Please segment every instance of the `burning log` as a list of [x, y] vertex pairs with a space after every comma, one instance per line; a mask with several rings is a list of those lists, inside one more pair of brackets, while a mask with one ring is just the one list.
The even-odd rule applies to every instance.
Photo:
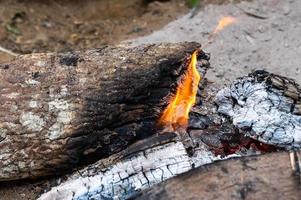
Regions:
[[[191, 53], [201, 46], [197, 43], [148, 45], [131, 48], [117, 47], [106, 47], [94, 50], [64, 54], [35, 54], [22, 56], [13, 62], [6, 64], [1, 64], [0, 75], [0, 100], [1, 104], [0, 125], [0, 181], [24, 178], [31, 178], [60, 173], [64, 170], [76, 167], [83, 162], [91, 162], [118, 152], [124, 149], [134, 142], [150, 136], [156, 133], [157, 118], [161, 111], [167, 104], [168, 100], [187, 71]], [[198, 66], [204, 74], [208, 64], [208, 57], [203, 51], [198, 51], [195, 56], [201, 61]]]
[[[213, 84], [207, 83], [203, 77], [209, 64], [207, 55], [199, 49], [199, 44], [192, 43], [139, 46], [134, 48], [111, 47], [69, 55], [63, 54], [54, 54], [38, 55], [37, 62], [35, 57], [26, 56], [7, 65], [2, 66], [3, 87], [1, 95], [2, 109], [11, 116], [2, 115], [1, 132], [4, 136], [0, 143], [3, 147], [0, 151], [2, 168], [1, 179], [5, 180], [53, 174], [55, 170], [70, 169], [86, 159], [98, 161], [70, 175], [56, 186], [40, 196], [40, 200], [61, 199], [125, 199], [135, 196], [139, 191], [147, 189], [167, 179], [208, 163], [227, 158], [258, 154], [299, 147], [298, 132], [298, 105], [300, 89], [292, 80], [261, 71], [253, 73], [234, 82], [231, 87], [221, 90]], [[259, 122], [261, 116], [277, 127], [283, 126], [282, 131]], [[296, 128], [292, 133], [286, 132], [286, 127]], [[271, 132], [271, 137], [267, 140], [263, 135]]]
[[[256, 188], [261, 187], [256, 178], [267, 177], [273, 180], [279, 178], [278, 174], [285, 168], [286, 172], [283, 176], [284, 182], [278, 187], [271, 183], [277, 190], [282, 191], [282, 186], [293, 187], [295, 195], [296, 185], [291, 186], [292, 181], [290, 165], [288, 154], [269, 154], [261, 159], [246, 158], [217, 165], [217, 172], [212, 170], [214, 178], [210, 178], [205, 172], [201, 172], [200, 179], [191, 181], [196, 172], [192, 170], [193, 176], [187, 176], [191, 179], [183, 179], [179, 178], [169, 181], [165, 185], [153, 186], [156, 184], [197, 167], [219, 160], [228, 158], [255, 155], [282, 150], [284, 145], [266, 144], [249, 137], [247, 130], [243, 131], [229, 118], [219, 114], [223, 107], [237, 109], [226, 104], [231, 100], [236, 104], [235, 97], [221, 96], [225, 92], [214, 85], [204, 82], [205, 90], [198, 90], [196, 104], [192, 108], [189, 114], [188, 124], [183, 127], [182, 120], [178, 122], [168, 121], [165, 126], [172, 124], [172, 128], [162, 129], [172, 132], [164, 132], [133, 144], [123, 151], [108, 158], [95, 163], [70, 176], [60, 184], [41, 196], [39, 200], [62, 199], [127, 199], [137, 195], [139, 191], [151, 188], [149, 192], [142, 193], [141, 199], [148, 198], [159, 198], [162, 194], [163, 200], [167, 194], [172, 198], [182, 199], [186, 196], [203, 196], [206, 192], [208, 183], [212, 182], [219, 188], [231, 184], [236, 185], [237, 176], [246, 176], [253, 180]], [[254, 77], [261, 83], [270, 83], [268, 77], [281, 77], [265, 72], [259, 71], [239, 79], [234, 84], [243, 80], [248, 80], [250, 85], [243, 84], [249, 89], [258, 84]], [[229, 173], [236, 177], [233, 184], [227, 174], [223, 177], [221, 186], [216, 183], [217, 175], [220, 171], [220, 168], [241, 173]], [[272, 161], [276, 156], [279, 163], [279, 155], [287, 155], [280, 159], [288, 161], [276, 166]], [[186, 183], [189, 190], [201, 189], [187, 194], [178, 188], [182, 187], [186, 192]], [[165, 188], [173, 188], [169, 184], [176, 184], [176, 189], [165, 190]], [[180, 105], [174, 103], [176, 98], [172, 98], [169, 105]], [[279, 98], [283, 98], [286, 93], [277, 93]], [[171, 107], [167, 106], [159, 120], [165, 115], [165, 111]], [[229, 195], [233, 195], [233, 189], [229, 188]], [[237, 189], [241, 188], [241, 194], [244, 195], [244, 186]], [[268, 91], [273, 90], [272, 85], [269, 85]], [[178, 86], [177, 91], [181, 90], [184, 86]], [[210, 191], [212, 198], [217, 194]], [[232, 162], [238, 165], [234, 168]], [[272, 168], [276, 173], [270, 173]], [[167, 119], [181, 119], [172, 117]], [[262, 167], [268, 171], [261, 171]], [[283, 81], [289, 79], [282, 77]], [[246, 103], [248, 99], [242, 98]], [[174, 190], [182, 191], [180, 194]], [[271, 156], [271, 160], [265, 158]], [[229, 87], [235, 89], [237, 87]], [[214, 166], [210, 168], [216, 169]]]
[[113, 155], [106, 159], [101, 160], [71, 175], [60, 184], [41, 196], [39, 200], [62, 199], [110, 199], [114, 198], [121, 199], [126, 199], [136, 195], [140, 191], [150, 188], [156, 184], [197, 167], [219, 160], [231, 157], [239, 157], [245, 155], [249, 155], [278, 150], [275, 148], [260, 149], [262, 144], [250, 139], [244, 137], [236, 131], [230, 121], [225, 121], [216, 111], [213, 95], [218, 91], [216, 86], [205, 82], [203, 84], [206, 89], [203, 91], [199, 90], [198, 97], [198, 102], [192, 109], [189, 116], [189, 122], [186, 129], [178, 125], [176, 129], [171, 132], [162, 132], [149, 138], [138, 141], [121, 152]]

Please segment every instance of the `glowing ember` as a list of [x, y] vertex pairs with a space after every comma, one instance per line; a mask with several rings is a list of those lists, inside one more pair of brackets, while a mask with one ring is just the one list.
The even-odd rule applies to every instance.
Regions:
[[167, 126], [171, 125], [175, 129], [180, 126], [182, 127], [186, 127], [188, 123], [189, 116], [189, 112], [191, 108], [196, 102], [196, 96], [198, 89], [198, 85], [201, 78], [196, 66], [197, 64], [197, 50], [192, 55], [190, 59], [187, 71], [184, 75], [182, 80], [177, 89], [175, 96], [171, 100], [171, 101], [164, 111], [162, 115], [159, 120], [159, 124], [163, 126]]
[[218, 25], [215, 29], [213, 33], [214, 35], [216, 34], [223, 29], [228, 26], [236, 22], [237, 20], [234, 18], [230, 16], [225, 16], [227, 17], [223, 17], [219, 22]]

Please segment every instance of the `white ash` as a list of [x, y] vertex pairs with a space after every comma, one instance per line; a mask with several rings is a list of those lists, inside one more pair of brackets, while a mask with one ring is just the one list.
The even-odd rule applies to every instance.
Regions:
[[[96, 168], [92, 166], [86, 168], [82, 171], [81, 176], [75, 174], [70, 178], [61, 184], [53, 188], [48, 192], [44, 193], [38, 200], [50, 200], [54, 199], [59, 200], [76, 200], [99, 199], [126, 199], [139, 192], [165, 180], [190, 170], [195, 167], [214, 162], [216, 160], [221, 160], [221, 158], [216, 156], [204, 146], [200, 146], [196, 153], [193, 157], [189, 157], [184, 146], [181, 142], [173, 142], [150, 148], [123, 159], [110, 167], [100, 170], [92, 175], [88, 172], [90, 168]], [[233, 158], [233, 155], [228, 156]], [[237, 153], [235, 156], [239, 156]]]
[[[216, 102], [218, 106], [218, 112], [230, 117], [236, 127], [242, 130], [246, 135], [265, 143], [291, 149], [301, 146], [301, 116], [294, 114], [293, 110], [294, 106], [294, 100], [288, 96], [284, 95], [285, 91], [277, 88], [271, 83], [266, 80], [262, 81], [258, 81], [255, 72], [252, 76], [240, 78], [234, 81], [231, 86], [220, 91], [216, 97]], [[271, 75], [270, 79], [275, 78], [284, 80], [283, 83], [285, 83], [285, 78], [270, 74]]]
[[76, 199], [80, 200], [85, 199], [125, 199], [135, 191], [139, 191], [176, 175], [182, 173], [191, 169], [191, 164], [183, 144], [178, 142], [165, 145], [142, 151], [129, 158], [117, 163], [93, 176], [81, 177], [67, 181], [57, 187], [52, 188], [52, 190], [44, 194], [39, 198], [40, 200], [61, 199]]

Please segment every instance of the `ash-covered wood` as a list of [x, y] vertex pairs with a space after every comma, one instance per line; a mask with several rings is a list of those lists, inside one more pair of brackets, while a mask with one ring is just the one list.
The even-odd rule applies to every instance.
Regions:
[[267, 199], [271, 200], [284, 199], [289, 199], [296, 200], [300, 199], [301, 193], [299, 179], [292, 173], [289, 155], [287, 152], [280, 152], [276, 153], [268, 154], [252, 157], [245, 157], [218, 162], [195, 169], [194, 169], [187, 173], [178, 176], [161, 184], [157, 185], [146, 191], [132, 199], [165, 200], [199, 199], [233, 199], [237, 200], [254, 199]]
[[301, 88], [294, 80], [264, 71], [255, 71], [255, 72], [245, 77], [239, 78], [228, 87], [220, 91], [216, 97], [216, 102], [218, 106], [218, 112], [230, 117], [234, 125], [241, 130], [242, 133], [255, 139], [268, 144], [274, 145], [288, 149], [301, 148], [301, 112], [300, 108], [301, 102]]
[[215, 103], [215, 96], [220, 89], [215, 85], [203, 80], [200, 84], [198, 95], [198, 102], [193, 107], [190, 113], [188, 130], [179, 128], [175, 133], [161, 132], [159, 135], [143, 140], [137, 142], [118, 154], [114, 154], [107, 159], [101, 160], [68, 177], [68, 179], [54, 187], [40, 197], [40, 200], [49, 200], [53, 198], [60, 199], [126, 199], [137, 195], [139, 191], [151, 188], [156, 184], [197, 167], [212, 163], [217, 160], [226, 159], [232, 157], [237, 157], [254, 155], [280, 150], [277, 147], [264, 144], [258, 141], [245, 136], [233, 125], [231, 120], [225, 118], [218, 113]]
[[[178, 44], [170, 44], [148, 45], [131, 48], [119, 47], [105, 47], [100, 49], [64, 54], [34, 54], [22, 56], [14, 61], [0, 66], [0, 172], [0, 181], [41, 176], [58, 173], [76, 166], [83, 161], [99, 159], [120, 151], [132, 143], [155, 133], [155, 125], [157, 116], [167, 103], [165, 100], [173, 93], [179, 79], [185, 72], [185, 61], [195, 49], [201, 46], [197, 43], [182, 43]], [[203, 60], [202, 64], [208, 65], [208, 56], [201, 52], [198, 59]]]
[[[202, 82], [201, 84], [205, 89], [200, 90], [197, 103], [190, 114], [190, 122], [188, 130], [179, 129], [175, 132], [161, 132], [157, 135], [146, 139], [138, 141], [121, 152], [113, 155], [106, 159], [101, 160], [71, 175], [65, 180], [41, 196], [39, 200], [62, 199], [127, 199], [141, 191], [150, 188], [156, 184], [190, 170], [199, 166], [230, 157], [237, 157], [245, 155], [252, 155], [260, 153], [260, 149], [249, 147], [244, 142], [249, 139], [236, 132], [235, 128], [230, 121], [223, 121], [223, 118], [216, 112], [216, 108], [214, 104], [214, 95], [218, 89], [215, 85]], [[216, 140], [221, 144], [214, 146]], [[215, 141], [211, 140], [215, 137]]]
[[[146, 139], [138, 141], [119, 153], [113, 155], [106, 159], [103, 159], [69, 176], [68, 179], [54, 187], [40, 197], [41, 200], [58, 199], [83, 199], [88, 198], [111, 199], [115, 198], [126, 199], [136, 194], [140, 191], [148, 188], [167, 179], [189, 170], [197, 166], [212, 162], [219, 158], [206, 148], [206, 146], [200, 140], [196, 133], [192, 138], [184, 129], [179, 133], [163, 132]], [[208, 100], [199, 95], [199, 105], [202, 101], [205, 109], [204, 102]], [[204, 121], [204, 126], [207, 128], [210, 124]], [[209, 89], [205, 94], [212, 92]], [[202, 121], [200, 116], [198, 121]], [[218, 115], [209, 117], [218, 117]], [[213, 105], [211, 100], [210, 106]]]
[[69, 179], [58, 186], [53, 188], [47, 193], [38, 198], [42, 200], [61, 199], [120, 199], [126, 199], [134, 193], [140, 190], [148, 188], [153, 185], [173, 176], [191, 169], [189, 158], [182, 143], [168, 140], [167, 143], [158, 143], [157, 146], [153, 144], [151, 146], [145, 145], [145, 147], [139, 150], [135, 148], [135, 152], [129, 152], [124, 158], [117, 162], [106, 168], [103, 168], [105, 161], [99, 162], [90, 166], [70, 177]]
[[[92, 158], [90, 152], [99, 154], [97, 158], [103, 158], [66, 177], [39, 197], [40, 200], [61, 199], [127, 199], [137, 195], [141, 191], [151, 188], [156, 184], [200, 166], [219, 160], [234, 157], [246, 156], [281, 150], [276, 144], [252, 136], [252, 130], [237, 126], [235, 119], [236, 115], [229, 115], [226, 111], [239, 115], [250, 100], [260, 100], [261, 96], [273, 103], [272, 105], [262, 102], [258, 102], [250, 108], [261, 105], [260, 113], [273, 118], [275, 113], [268, 111], [275, 109], [283, 115], [287, 115], [294, 118], [298, 116], [294, 106], [288, 111], [285, 102], [290, 98], [295, 99], [290, 105], [297, 105], [300, 93], [298, 87], [292, 80], [264, 72], [258, 72], [239, 79], [229, 88], [230, 92], [226, 89], [222, 90], [214, 84], [210, 84], [204, 78], [200, 84], [196, 103], [191, 110], [187, 129], [180, 127], [173, 132], [164, 132], [165, 129], [156, 129], [156, 123], [158, 115], [167, 104], [187, 66], [187, 52], [194, 43], [186, 43], [181, 55], [176, 54], [168, 55], [173, 59], [157, 62], [148, 60], [146, 65], [135, 65], [131, 73], [125, 72], [117, 75], [123, 77], [112, 80], [132, 83], [133, 90], [123, 91], [125, 84], [112, 87], [116, 89], [120, 87], [119, 95], [123, 96], [122, 101], [117, 98], [117, 102], [114, 100], [116, 93], [110, 98], [105, 98], [94, 93], [97, 104], [92, 107], [84, 105], [76, 122], [80, 124], [90, 122], [91, 128], [84, 126], [88, 131], [97, 130], [90, 135], [84, 129], [81, 135], [71, 128], [74, 132], [67, 132], [67, 137], [52, 140], [43, 131], [45, 140], [41, 145], [48, 145], [50, 141], [70, 140], [80, 138], [72, 148], [80, 148], [75, 151], [80, 158], [85, 157]], [[232, 188], [222, 188], [228, 184], [234, 184], [236, 189], [238, 173], [249, 178], [255, 177], [252, 171], [257, 171], [262, 167], [266, 169], [258, 173], [269, 174], [265, 177], [272, 176], [272, 181], [283, 169], [283, 165], [272, 164], [268, 165], [265, 161], [254, 163], [249, 172], [248, 161], [232, 161], [239, 166], [231, 168], [230, 163], [225, 173], [233, 174], [234, 181], [223, 177], [214, 172], [211, 174], [221, 178], [223, 185], [217, 185], [218, 191], [225, 190], [233, 194]], [[175, 194], [175, 198], [183, 199], [183, 197], [173, 190], [167, 191], [163, 185], [162, 191], [156, 186], [149, 192], [142, 194], [141, 198], [168, 198], [170, 193]], [[94, 110], [105, 112], [100, 125], [93, 120], [85, 122], [82, 117], [86, 115], [87, 107], [91, 116], [98, 115]], [[208, 56], [201, 51], [198, 69], [204, 74], [208, 63]], [[146, 52], [153, 51], [163, 53], [156, 49], [174, 48], [173, 45], [153, 46], [148, 46]], [[281, 186], [294, 190], [296, 186], [292, 184], [285, 174], [284, 180]], [[261, 186], [263, 180], [251, 179], [251, 189]], [[245, 191], [250, 185], [243, 183], [242, 188], [238, 189], [242, 199], [246, 197]], [[132, 53], [136, 54], [147, 47], [144, 46], [139, 49], [123, 49], [128, 55]], [[55, 169], [62, 160], [52, 165], [39, 165], [46, 168], [34, 169], [38, 172], [45, 170], [50, 166]], [[55, 143], [60, 149], [59, 155], [64, 155], [67, 144]], [[199, 183], [187, 179], [187, 191], [194, 190], [193, 184]], [[59, 100], [70, 96], [61, 94], [63, 90], [59, 90], [54, 98]], [[77, 99], [83, 95], [85, 102], [91, 94], [85, 91], [76, 91], [81, 93]], [[135, 71], [142, 66], [142, 76], [136, 77]], [[220, 179], [204, 179], [204, 185]], [[282, 80], [282, 88], [273, 80], [278, 78]], [[208, 188], [201, 188], [200, 192], [206, 190], [204, 194], [207, 196]], [[210, 191], [213, 199], [219, 193]], [[60, 158], [52, 154], [47, 158], [54, 159]], [[88, 82], [89, 90], [93, 89], [92, 82]], [[278, 105], [274, 108], [276, 96], [279, 100]], [[191, 192], [191, 197], [196, 197], [198, 192]], [[276, 190], [282, 192], [282, 188], [277, 185]], [[108, 142], [103, 139], [107, 136], [111, 137]], [[276, 172], [270, 173], [272, 166]], [[111, 90], [103, 89], [105, 91], [111, 94]], [[296, 88], [295, 94], [290, 88]], [[270, 92], [275, 98], [269, 98]], [[137, 78], [142, 85], [137, 84]], [[28, 124], [22, 125], [28, 129]], [[111, 106], [110, 101], [116, 102]], [[99, 137], [93, 139], [94, 134]], [[88, 146], [86, 141], [91, 141]], [[71, 101], [75, 105], [83, 105], [75, 103]], [[102, 102], [104, 106], [99, 108]], [[45, 171], [49, 174], [53, 171]], [[61, 115], [58, 113], [56, 119]], [[264, 145], [261, 141], [268, 143]], [[276, 136], [279, 136], [276, 129]], [[287, 171], [291, 172], [288, 166]], [[98, 90], [102, 90], [100, 85]], [[107, 109], [113, 113], [108, 113]], [[265, 188], [267, 184], [263, 184]]]
[[188, 171], [195, 167], [220, 159], [209, 151], [204, 144], [194, 151], [194, 156], [190, 155], [178, 134], [172, 133], [165, 133], [145, 140], [131, 146], [127, 149], [106, 159], [102, 160], [83, 169], [68, 177], [68, 179], [44, 194], [38, 200], [65, 199], [63, 200], [82, 199], [126, 199], [138, 193], [139, 191], [147, 189], [158, 183], [175, 176]]

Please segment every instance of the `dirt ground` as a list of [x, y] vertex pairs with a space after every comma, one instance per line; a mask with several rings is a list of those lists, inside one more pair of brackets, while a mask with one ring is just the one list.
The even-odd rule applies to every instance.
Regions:
[[[124, 1], [116, 0], [91, 0], [87, 1], [73, 0], [40, 1], [36, 0], [25, 1], [19, 0], [10, 0], [8, 1], [0, 1], [0, 45], [16, 53], [22, 54], [36, 52], [59, 52], [98, 47], [108, 44], [116, 44], [123, 40], [137, 37], [148, 34], [187, 12], [188, 8], [184, 0], [175, 0], [159, 2], [157, 1], [135, 0]], [[9, 58], [3, 52], [0, 56], [0, 62]]]
[[[117, 44], [121, 41], [134, 38], [152, 33], [154, 30], [158, 30], [166, 24], [189, 11], [187, 1], [183, 0], [162, 0], [158, 1], [150, 0], [131, 0], [127, 1], [113, 0], [90, 0], [86, 1], [76, 0], [57, 0], [53, 1], [41, 0], [7, 0], [0, 0], [0, 46], [19, 54], [23, 54], [35, 52], [63, 52], [82, 49], [98, 47], [109, 44]], [[210, 3], [221, 4], [232, 0], [203, 0], [201, 5], [204, 6]], [[9, 55], [0, 51], [0, 63], [12, 59]]]
[[[143, 43], [174, 42], [189, 41], [197, 41], [204, 45], [203, 50], [211, 53], [211, 68], [207, 74], [207, 78], [221, 85], [228, 84], [236, 78], [247, 74], [255, 70], [264, 70], [295, 79], [301, 85], [301, 72], [300, 68], [301, 42], [300, 38], [301, 32], [301, 1], [295, 0], [284, 1], [282, 0], [255, 0], [251, 1], [243, 1], [237, 4], [230, 3], [225, 5], [209, 5], [196, 14], [192, 19], [188, 14], [177, 20], [172, 22], [160, 30], [141, 38], [135, 39], [131, 41], [132, 45], [137, 45]], [[219, 21], [219, 20], [226, 16], [234, 17], [235, 22], [222, 30], [212, 38], [212, 34]]]
[[[116, 0], [89, 0], [85, 1], [77, 0], [55, 0], [51, 1], [47, 0], [0, 0], [0, 46], [17, 54], [23, 54], [35, 52], [60, 52], [71, 51], [80, 49], [93, 48], [108, 44], [117, 44], [122, 41], [132, 39], [149, 34], [161, 28], [168, 23], [191, 11], [185, 0], [165, 0], [161, 1], [143, 0], [130, 0], [126, 1]], [[46, 188], [52, 185], [54, 179], [48, 180], [24, 181], [4, 183], [0, 183], [0, 200], [35, 199]], [[201, 9], [206, 5], [211, 3], [220, 4], [229, 2], [229, 0], [202, 0]], [[0, 51], [0, 63], [8, 61], [15, 57]]]

